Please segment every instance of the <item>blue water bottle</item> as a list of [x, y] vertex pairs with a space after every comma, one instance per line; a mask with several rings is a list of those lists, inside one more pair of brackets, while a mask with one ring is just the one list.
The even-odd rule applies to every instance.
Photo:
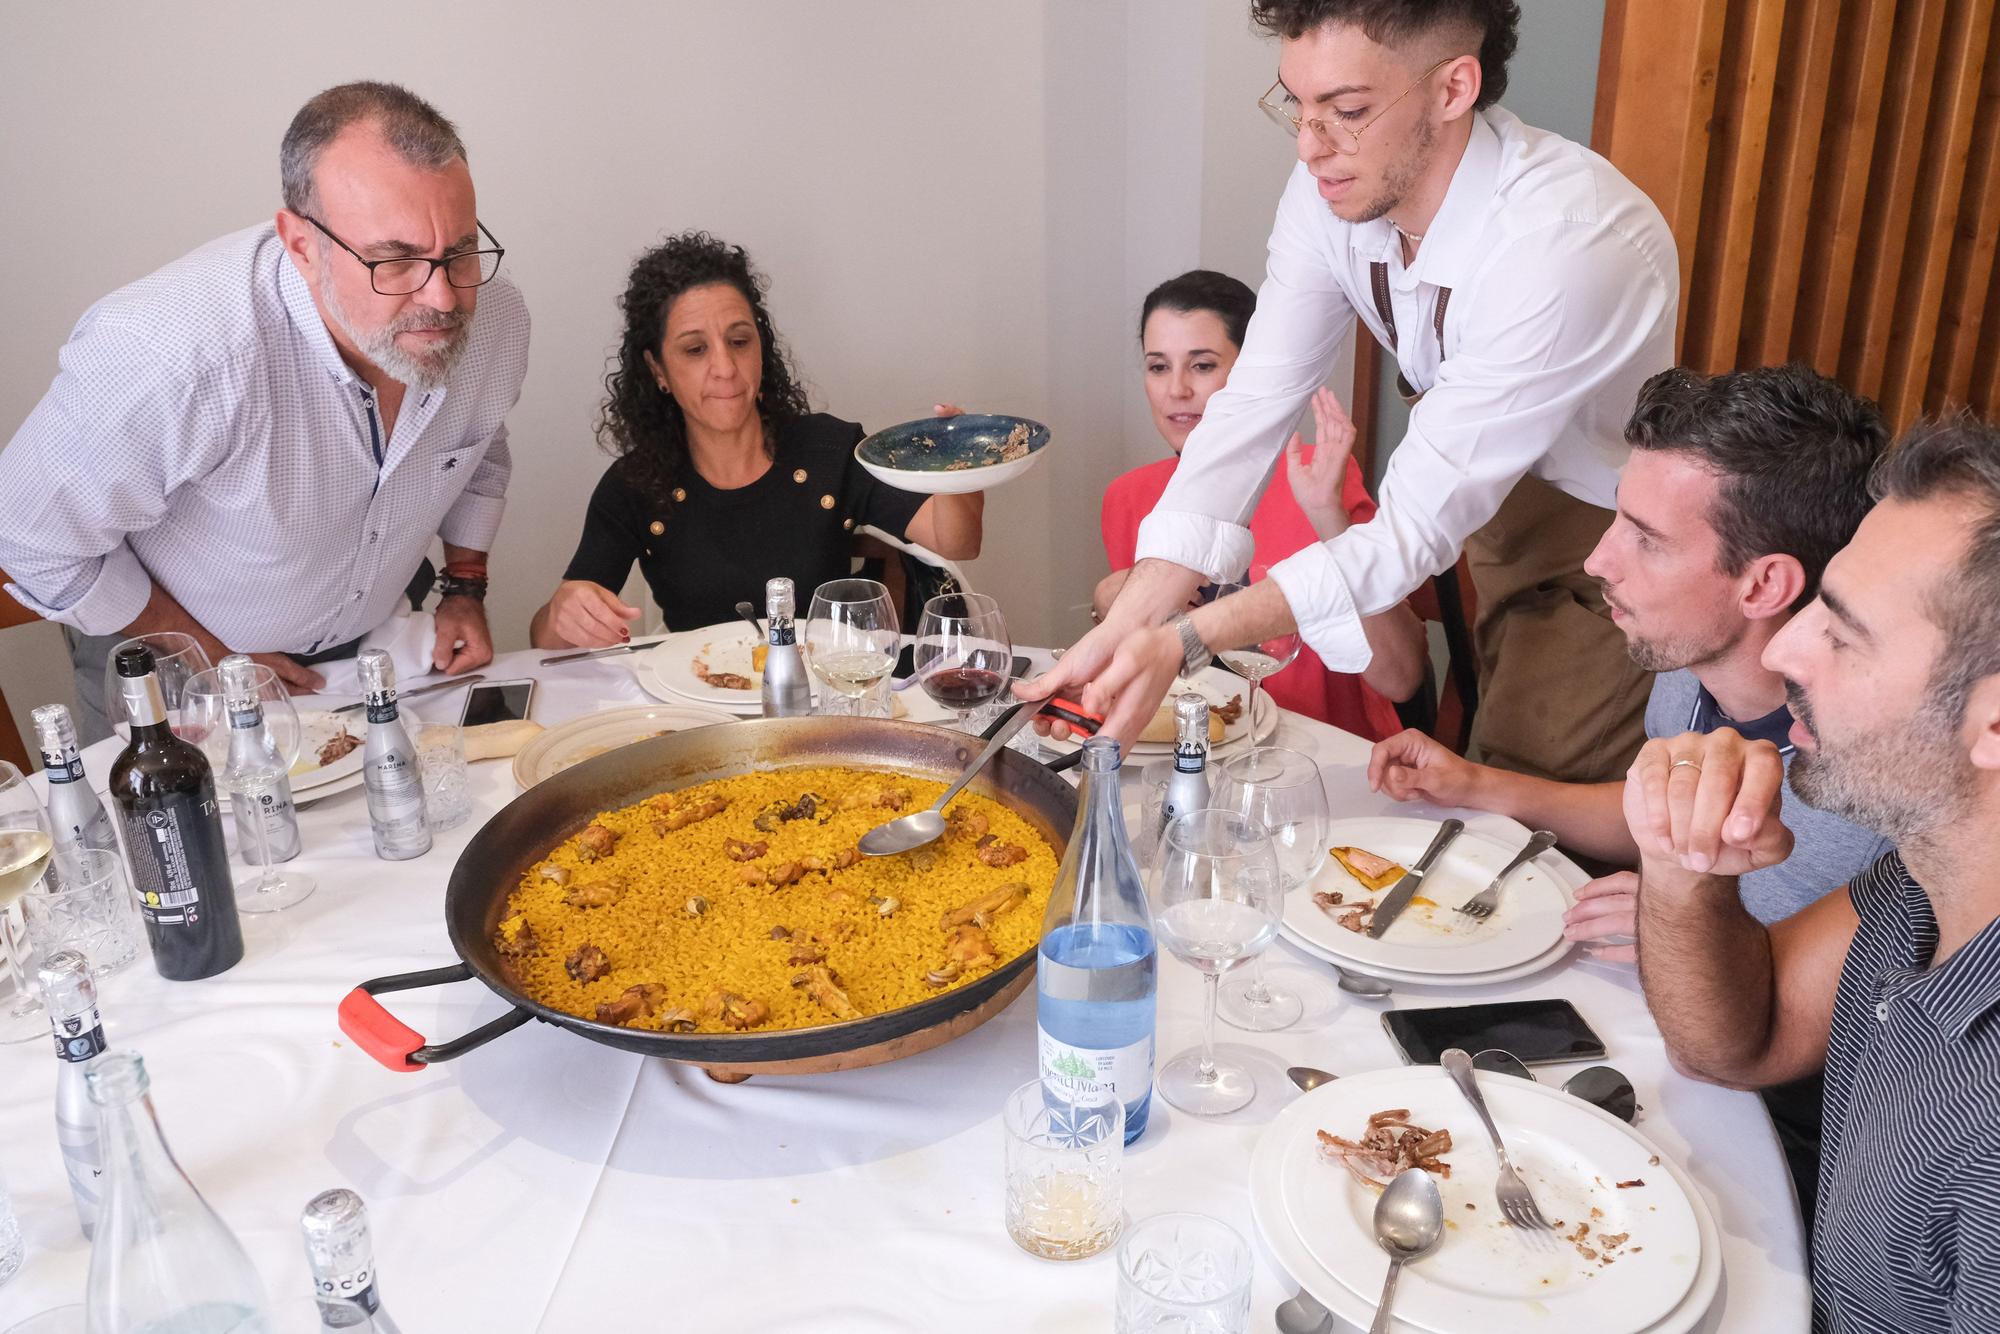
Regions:
[[1081, 804], [1044, 920], [1037, 963], [1039, 1074], [1051, 1100], [1089, 1106], [1116, 1099], [1125, 1106], [1125, 1143], [1134, 1142], [1146, 1128], [1153, 1080], [1155, 1019], [1156, 953], [1150, 914], [1121, 810], [1118, 743], [1095, 736], [1083, 743]]

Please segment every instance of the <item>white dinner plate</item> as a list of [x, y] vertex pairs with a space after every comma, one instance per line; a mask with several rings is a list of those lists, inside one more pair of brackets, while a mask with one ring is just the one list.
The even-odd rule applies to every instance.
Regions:
[[345, 728], [358, 740], [365, 740], [365, 724], [358, 714], [335, 715], [329, 711], [300, 709], [299, 714], [302, 735], [299, 759], [289, 773], [294, 796], [325, 795], [321, 790], [359, 777], [363, 760], [362, 746], [355, 747], [329, 765], [319, 765], [318, 758], [320, 748]]
[[[1358, 1138], [1370, 1113], [1392, 1107], [1408, 1108], [1416, 1124], [1452, 1131], [1451, 1178], [1439, 1180], [1448, 1227], [1438, 1251], [1406, 1268], [1397, 1291], [1394, 1329], [1432, 1334], [1475, 1334], [1532, 1327], [1547, 1334], [1658, 1334], [1688, 1330], [1707, 1312], [1720, 1278], [1719, 1240], [1712, 1218], [1685, 1175], [1625, 1123], [1552, 1087], [1484, 1074], [1479, 1082], [1511, 1153], [1550, 1221], [1561, 1220], [1566, 1238], [1588, 1225], [1583, 1242], [1523, 1237], [1501, 1222], [1493, 1189], [1497, 1169], [1489, 1143], [1466, 1101], [1436, 1066], [1378, 1071], [1343, 1079], [1297, 1099], [1272, 1122], [1253, 1155], [1250, 1183], [1254, 1217], [1276, 1259], [1297, 1281], [1343, 1319], [1368, 1325], [1386, 1266], [1370, 1226], [1377, 1193], [1318, 1152], [1317, 1130]], [[1601, 1239], [1621, 1233], [1624, 1241], [1606, 1248]]]
[[[1505, 882], [1496, 911], [1484, 921], [1454, 911], [1456, 906], [1482, 891], [1520, 848], [1469, 828], [1455, 839], [1434, 864], [1417, 895], [1379, 940], [1341, 926], [1337, 918], [1352, 905], [1378, 901], [1389, 891], [1368, 891], [1330, 855], [1311, 884], [1287, 898], [1284, 922], [1288, 935], [1364, 969], [1392, 969], [1423, 976], [1491, 973], [1533, 961], [1562, 941], [1563, 915], [1570, 903], [1562, 875], [1542, 863], [1567, 861], [1553, 850], [1514, 871]], [[1423, 853], [1438, 830], [1435, 821], [1381, 815], [1337, 821], [1329, 825], [1327, 845], [1360, 847], [1409, 867]], [[1339, 905], [1321, 908], [1313, 896], [1324, 891], [1342, 895]]]
[[678, 731], [737, 721], [736, 716], [719, 710], [681, 705], [623, 707], [589, 714], [538, 734], [513, 757], [512, 774], [518, 786], [525, 790], [571, 766], [627, 744]]
[[[745, 622], [736, 621], [673, 634], [639, 655], [635, 670], [643, 687], [653, 693], [641, 665], [649, 671], [656, 683], [672, 696], [738, 713], [761, 713], [761, 672], [752, 666], [752, 651], [761, 643]], [[707, 684], [695, 672], [697, 658], [712, 672], [729, 672], [745, 677], [752, 683], [746, 690]]]

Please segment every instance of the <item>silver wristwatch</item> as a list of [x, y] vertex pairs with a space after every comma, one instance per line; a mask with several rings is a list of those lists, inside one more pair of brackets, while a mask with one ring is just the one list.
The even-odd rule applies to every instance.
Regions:
[[1191, 676], [1210, 665], [1215, 656], [1202, 640], [1188, 615], [1180, 614], [1170, 623], [1178, 634], [1183, 652], [1182, 676]]

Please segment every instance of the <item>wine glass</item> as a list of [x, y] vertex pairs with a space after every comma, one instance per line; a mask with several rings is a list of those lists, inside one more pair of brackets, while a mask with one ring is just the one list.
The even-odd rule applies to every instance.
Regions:
[[1010, 679], [1012, 650], [1004, 617], [995, 597], [965, 591], [932, 596], [924, 607], [913, 651], [914, 670], [925, 693], [938, 705], [954, 710], [956, 727], [971, 732], [971, 712], [1002, 694]]
[[[216, 774], [227, 781], [232, 734], [220, 667], [201, 670], [187, 679], [179, 694], [180, 719], [175, 728], [177, 735], [201, 748]], [[271, 762], [289, 771], [297, 761], [303, 746], [302, 728], [296, 705], [282, 680], [270, 667], [255, 663], [253, 673], [264, 718], [260, 743]]]
[[1173, 821], [1163, 835], [1153, 886], [1155, 935], [1176, 957], [1195, 966], [1206, 978], [1202, 1046], [1176, 1056], [1157, 1071], [1156, 1088], [1171, 1105], [1198, 1115], [1219, 1115], [1247, 1105], [1255, 1095], [1254, 1081], [1243, 1069], [1216, 1063], [1213, 1036], [1221, 974], [1262, 952], [1276, 937], [1282, 910], [1282, 887], [1273, 840], [1260, 824], [1234, 811], [1210, 808], [1186, 813]]
[[181, 713], [185, 688], [192, 678], [213, 666], [201, 644], [191, 635], [183, 632], [168, 631], [149, 633], [121, 640], [107, 655], [105, 668], [104, 710], [118, 736], [129, 740], [130, 728], [125, 716], [116, 661], [119, 650], [144, 644], [153, 651], [155, 675], [161, 689], [168, 719], [177, 735], [182, 734]]
[[[1222, 649], [1217, 655], [1227, 667], [1250, 682], [1250, 692], [1246, 714], [1250, 729], [1252, 750], [1256, 750], [1256, 710], [1258, 690], [1263, 681], [1290, 666], [1301, 650], [1301, 636], [1296, 630], [1250, 643]], [[1258, 564], [1250, 566], [1243, 580], [1218, 587], [1217, 597], [1240, 592], [1268, 578], [1269, 566]]]
[[16, 903], [40, 882], [53, 852], [52, 832], [39, 799], [20, 769], [5, 761], [0, 761], [0, 970], [12, 981], [13, 993], [0, 1012], [0, 1042], [13, 1042], [46, 1035], [46, 1027], [36, 1016], [41, 1007], [30, 985], [26, 966], [28, 950], [25, 920]]
[[[1261, 824], [1272, 837], [1283, 896], [1311, 882], [1324, 860], [1329, 810], [1319, 768], [1309, 756], [1287, 748], [1269, 747], [1237, 755], [1219, 766], [1215, 803]], [[1235, 978], [1222, 988], [1219, 1011], [1226, 1022], [1248, 1031], [1267, 1032], [1288, 1028], [1300, 1018], [1304, 1008], [1300, 996], [1266, 984], [1261, 954], [1240, 986]]]
[[260, 874], [235, 885], [238, 910], [250, 912], [278, 911], [298, 903], [313, 892], [316, 882], [300, 871], [278, 872], [264, 808], [291, 799], [286, 778], [302, 748], [302, 728], [295, 703], [275, 671], [262, 664], [251, 664], [250, 672], [264, 719], [257, 735], [243, 743], [235, 737], [227, 706], [222, 668], [210, 668], [189, 678], [182, 692], [179, 735], [202, 749], [234, 809], [239, 802], [252, 814], [238, 813], [236, 820], [241, 854]]
[[846, 578], [826, 582], [815, 589], [801, 642], [813, 672], [827, 688], [823, 713], [861, 717], [870, 713], [868, 698], [893, 670], [900, 632], [895, 606], [886, 587], [877, 580]]

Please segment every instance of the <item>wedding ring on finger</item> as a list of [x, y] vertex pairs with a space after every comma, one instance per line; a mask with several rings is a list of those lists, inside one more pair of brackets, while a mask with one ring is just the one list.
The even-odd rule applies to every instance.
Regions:
[[1683, 758], [1672, 761], [1669, 768], [1670, 777], [1674, 771], [1684, 767], [1692, 768], [1698, 775], [1702, 770], [1702, 766], [1697, 760], [1689, 758]]

